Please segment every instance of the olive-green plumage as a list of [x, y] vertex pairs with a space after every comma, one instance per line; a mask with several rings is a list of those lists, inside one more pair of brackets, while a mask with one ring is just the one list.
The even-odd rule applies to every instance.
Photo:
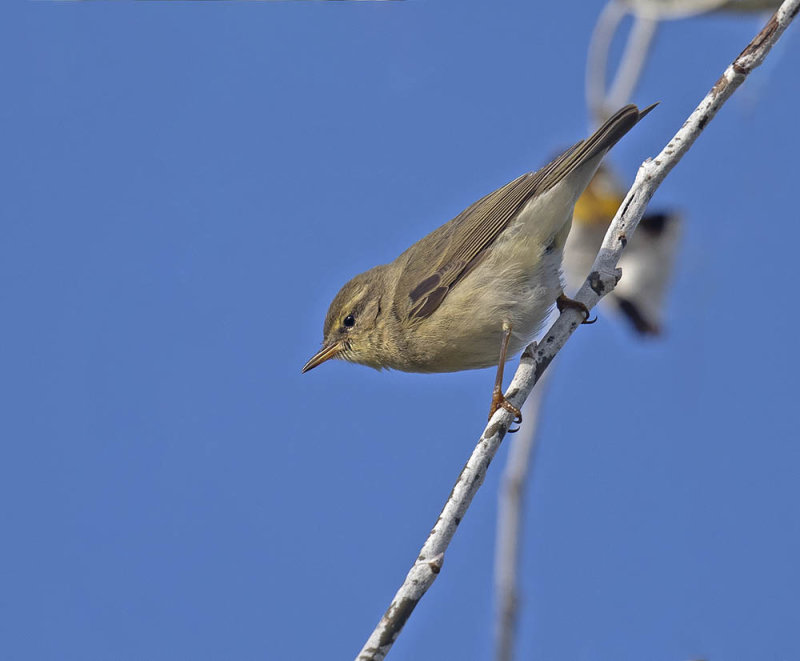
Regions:
[[512, 328], [509, 357], [526, 345], [537, 332], [562, 289], [560, 271], [564, 244], [570, 229], [573, 208], [607, 151], [655, 106], [640, 111], [632, 104], [618, 111], [589, 138], [579, 142], [537, 172], [525, 174], [474, 203], [457, 216], [420, 240], [389, 264], [378, 266], [357, 276], [344, 285], [331, 304], [325, 320], [323, 347], [303, 368], [304, 372], [333, 357], [374, 367], [417, 372], [445, 372], [498, 365], [504, 323]]

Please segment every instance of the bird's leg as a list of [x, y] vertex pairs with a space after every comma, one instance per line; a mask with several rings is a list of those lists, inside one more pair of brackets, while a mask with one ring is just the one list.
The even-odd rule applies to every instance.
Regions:
[[[522, 421], [522, 416], [520, 410], [509, 402], [503, 394], [502, 389], [503, 376], [509, 342], [511, 337], [512, 328], [510, 322], [503, 322], [503, 335], [499, 360], [493, 392], [489, 416], [489, 420], [499, 408], [503, 408], [515, 415], [515, 422], [520, 425]], [[508, 429], [508, 433], [513, 433], [519, 430], [519, 426], [517, 429]]]
[[556, 300], [556, 305], [560, 314], [567, 308], [575, 309], [584, 314], [584, 319], [581, 324], [592, 324], [597, 321], [597, 317], [590, 320], [590, 312], [586, 305], [581, 302], [566, 296], [563, 290]]

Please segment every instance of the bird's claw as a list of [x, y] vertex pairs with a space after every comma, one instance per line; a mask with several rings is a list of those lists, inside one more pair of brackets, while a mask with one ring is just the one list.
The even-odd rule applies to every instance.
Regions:
[[[493, 393], [489, 416], [489, 420], [498, 409], [502, 408], [515, 415], [513, 423], [521, 426], [522, 418], [521, 410], [509, 402], [499, 389], [495, 389]], [[507, 433], [514, 433], [520, 430], [519, 426], [515, 429], [509, 428]]]
[[580, 323], [585, 324], [594, 324], [597, 320], [597, 316], [590, 320], [590, 312], [588, 308], [584, 303], [568, 297], [563, 292], [556, 298], [556, 306], [560, 313], [561, 313], [568, 308], [576, 309], [584, 315], [584, 320]]

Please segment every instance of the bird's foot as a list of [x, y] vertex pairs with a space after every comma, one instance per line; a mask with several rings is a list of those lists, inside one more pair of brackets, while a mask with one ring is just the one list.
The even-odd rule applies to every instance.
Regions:
[[[515, 418], [513, 422], [520, 425], [522, 421], [522, 416], [521, 411], [507, 400], [503, 394], [500, 388], [495, 388], [493, 391], [491, 407], [490, 406], [489, 420], [498, 409], [502, 408], [514, 414]], [[519, 427], [515, 429], [508, 428], [508, 433], [514, 433], [518, 431]]]
[[584, 318], [581, 324], [594, 324], [597, 320], [597, 316], [593, 319], [589, 319], [590, 313], [586, 305], [579, 301], [569, 298], [563, 292], [556, 298], [556, 306], [561, 314], [565, 309], [570, 308], [575, 309], [584, 314]]

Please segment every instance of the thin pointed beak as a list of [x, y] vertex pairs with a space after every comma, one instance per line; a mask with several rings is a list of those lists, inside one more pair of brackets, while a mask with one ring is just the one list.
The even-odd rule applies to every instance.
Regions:
[[342, 346], [340, 342], [336, 342], [325, 346], [313, 356], [308, 361], [302, 368], [302, 374], [310, 370], [328, 360], [336, 357], [342, 349]]

